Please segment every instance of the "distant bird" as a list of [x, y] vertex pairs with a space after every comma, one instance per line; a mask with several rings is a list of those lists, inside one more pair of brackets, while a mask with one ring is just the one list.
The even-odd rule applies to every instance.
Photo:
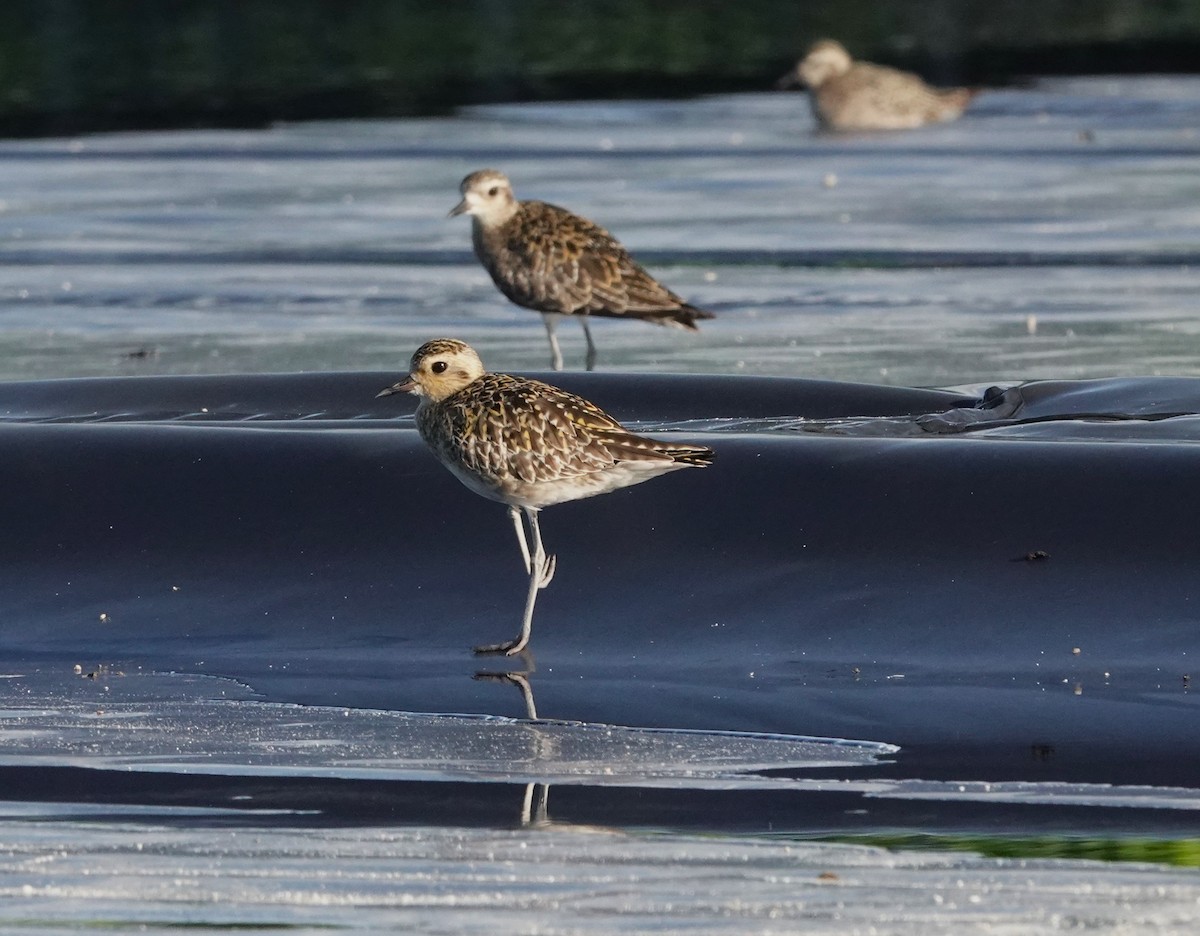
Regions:
[[932, 87], [915, 74], [864, 62], [855, 62], [841, 44], [832, 40], [821, 40], [813, 45], [792, 71], [779, 80], [780, 87], [806, 86], [814, 115], [822, 129], [840, 130], [907, 129], [931, 123], [950, 121], [959, 118], [977, 90], [968, 88], [941, 89]]
[[[519, 653], [529, 641], [537, 592], [552, 581], [557, 557], [545, 553], [538, 524], [538, 511], [547, 506], [610, 492], [680, 468], [709, 466], [715, 455], [710, 448], [662, 442], [635, 435], [589, 401], [537, 380], [486, 372], [477, 353], [463, 341], [439, 338], [422, 345], [412, 356], [409, 376], [379, 393], [378, 397], [408, 391], [421, 397], [415, 416], [420, 435], [440, 461], [468, 488], [484, 497], [508, 505], [530, 580], [520, 635], [510, 641], [474, 648], [476, 653]], [[523, 511], [534, 544], [531, 554], [521, 517]]]
[[695, 308], [653, 278], [631, 258], [626, 249], [603, 228], [560, 207], [538, 201], [517, 201], [508, 178], [496, 170], [485, 169], [468, 175], [459, 186], [463, 198], [449, 215], [471, 214], [474, 251], [501, 292], [514, 303], [542, 313], [552, 352], [552, 369], [562, 370], [562, 356], [555, 330], [559, 315], [579, 316], [587, 343], [586, 368], [595, 369], [596, 352], [586, 316], [640, 319], [655, 324], [696, 330], [696, 320], [713, 318], [712, 313]]

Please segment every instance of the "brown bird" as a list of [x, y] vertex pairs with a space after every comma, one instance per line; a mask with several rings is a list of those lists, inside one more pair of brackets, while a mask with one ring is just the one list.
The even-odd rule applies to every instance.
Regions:
[[[407, 391], [421, 398], [415, 414], [419, 434], [436, 456], [470, 491], [508, 506], [530, 580], [521, 631], [514, 640], [474, 648], [476, 653], [519, 653], [528, 643], [537, 593], [552, 581], [557, 557], [545, 553], [538, 524], [538, 512], [544, 507], [606, 493], [642, 482], [677, 469], [710, 465], [715, 454], [707, 447], [668, 443], [633, 434], [600, 408], [581, 397], [534, 379], [486, 372], [475, 350], [457, 339], [438, 339], [424, 343], [412, 356], [408, 377], [378, 393], [380, 397]], [[528, 523], [534, 549], [530, 550], [521, 518], [522, 511]]]
[[596, 350], [587, 321], [587, 315], [637, 319], [655, 324], [696, 330], [696, 320], [713, 318], [712, 313], [693, 307], [660, 283], [634, 261], [624, 247], [603, 228], [560, 207], [538, 201], [517, 201], [508, 178], [496, 170], [485, 169], [468, 175], [459, 186], [463, 198], [449, 215], [471, 214], [474, 251], [500, 291], [515, 304], [542, 313], [552, 352], [552, 369], [562, 370], [562, 356], [555, 330], [559, 316], [578, 316], [587, 342], [586, 368], [595, 369]]
[[802, 85], [807, 88], [814, 116], [821, 128], [832, 130], [910, 129], [931, 123], [957, 120], [978, 90], [969, 88], [938, 89], [930, 86], [917, 75], [892, 68], [853, 60], [841, 43], [831, 40], [821, 40], [813, 45], [792, 71], [780, 79], [780, 88]]

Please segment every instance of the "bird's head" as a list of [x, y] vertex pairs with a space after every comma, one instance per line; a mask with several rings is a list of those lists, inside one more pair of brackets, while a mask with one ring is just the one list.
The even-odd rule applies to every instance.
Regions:
[[477, 353], [466, 343], [456, 339], [435, 339], [422, 345], [412, 356], [409, 375], [403, 380], [381, 391], [377, 397], [406, 392], [427, 398], [433, 402], [438, 402], [466, 387], [485, 373], [483, 365]]
[[849, 71], [852, 65], [852, 59], [845, 47], [833, 40], [824, 39], [815, 43], [796, 66], [795, 74], [801, 83], [810, 88], [818, 88], [830, 79], [844, 74]]
[[469, 174], [460, 185], [462, 199], [449, 213], [451, 217], [468, 214], [486, 227], [502, 224], [515, 214], [519, 206], [508, 178], [498, 170], [486, 169]]

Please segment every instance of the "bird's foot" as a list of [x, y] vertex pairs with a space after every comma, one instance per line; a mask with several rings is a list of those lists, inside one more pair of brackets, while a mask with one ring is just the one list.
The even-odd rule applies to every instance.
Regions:
[[512, 656], [522, 652], [527, 642], [519, 637], [501, 643], [488, 645], [480, 645], [473, 648], [473, 652], [477, 655], [495, 655], [502, 654], [506, 656]]

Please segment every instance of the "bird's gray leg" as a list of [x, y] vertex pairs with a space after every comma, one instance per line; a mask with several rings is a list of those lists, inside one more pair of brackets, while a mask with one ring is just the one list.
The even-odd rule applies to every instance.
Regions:
[[511, 656], [523, 650], [529, 641], [535, 604], [538, 591], [550, 584], [556, 570], [556, 556], [547, 556], [541, 539], [537, 516], [537, 508], [522, 508], [528, 521], [533, 539], [533, 549], [530, 559], [530, 578], [526, 604], [520, 633], [515, 639], [498, 644], [477, 646], [473, 651], [480, 654], [502, 652], [506, 655]]
[[554, 575], [556, 567], [556, 556], [552, 555], [547, 556], [542, 543], [538, 518], [538, 508], [524, 508], [534, 540], [534, 549], [531, 559], [531, 563], [534, 570], [541, 569], [537, 588], [542, 589], [549, 585]]
[[587, 347], [585, 363], [587, 371], [594, 371], [597, 355], [596, 348], [592, 338], [589, 326], [587, 315], [580, 315], [579, 320], [582, 326], [584, 333]]
[[509, 514], [514, 526], [520, 547], [524, 563], [527, 573], [532, 573], [531, 561], [523, 524], [519, 508], [515, 506], [509, 507]]
[[563, 368], [563, 359], [556, 332], [557, 323], [559, 316], [554, 313], [543, 313], [543, 319], [546, 329], [552, 353], [552, 369], [560, 372]]

